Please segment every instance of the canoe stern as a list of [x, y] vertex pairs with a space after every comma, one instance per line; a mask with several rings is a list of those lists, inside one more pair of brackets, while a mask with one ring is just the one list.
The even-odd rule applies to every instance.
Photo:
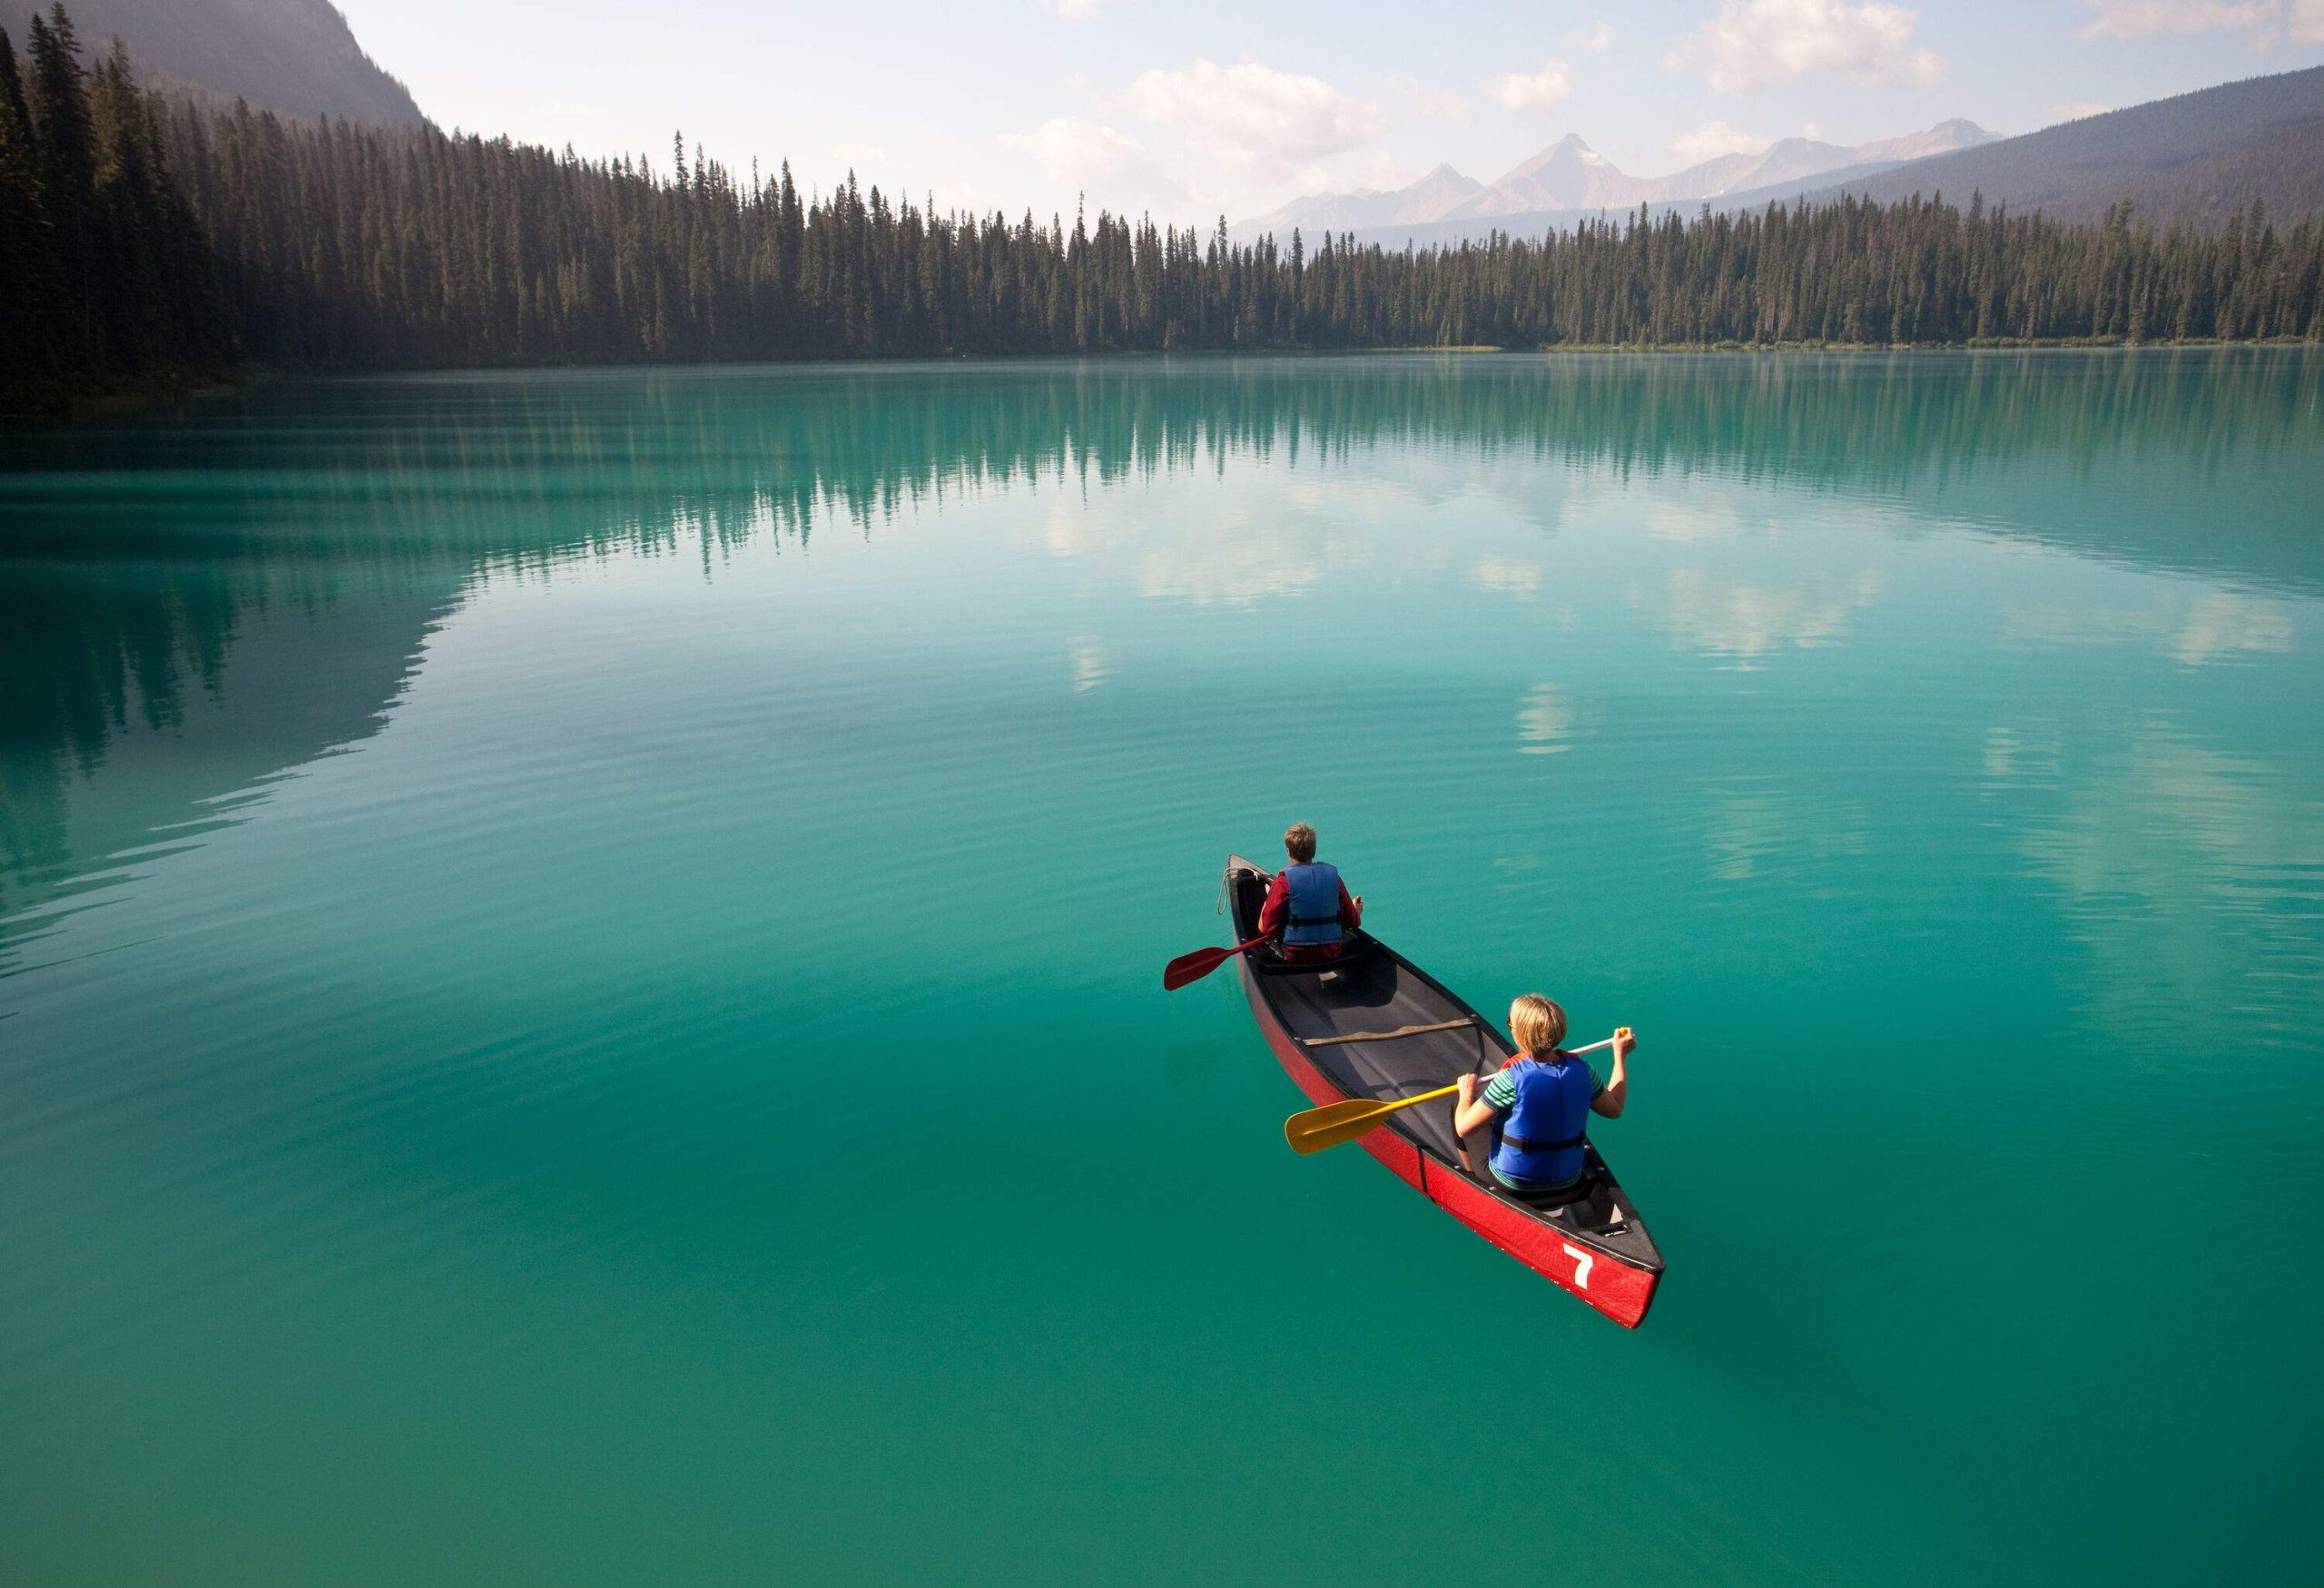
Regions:
[[1419, 1187], [1431, 1200], [1494, 1246], [1626, 1328], [1637, 1328], [1647, 1315], [1660, 1277], [1658, 1272], [1639, 1268], [1558, 1227], [1525, 1214], [1456, 1172], [1431, 1166]]

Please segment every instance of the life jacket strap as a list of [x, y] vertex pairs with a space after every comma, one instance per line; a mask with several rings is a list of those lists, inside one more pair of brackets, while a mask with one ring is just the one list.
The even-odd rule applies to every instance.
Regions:
[[1506, 1134], [1501, 1138], [1502, 1144], [1521, 1152], [1531, 1153], [1560, 1151], [1587, 1145], [1587, 1132], [1558, 1140], [1551, 1141], [1533, 1140]]
[[1288, 917], [1288, 924], [1295, 927], [1305, 927], [1339, 923], [1339, 914], [1335, 913], [1324, 916], [1301, 916], [1294, 914]]

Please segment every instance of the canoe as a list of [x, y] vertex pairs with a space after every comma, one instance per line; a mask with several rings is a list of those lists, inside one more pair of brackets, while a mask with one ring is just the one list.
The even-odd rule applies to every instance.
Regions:
[[[1515, 1054], [1504, 1033], [1441, 983], [1368, 933], [1357, 932], [1336, 962], [1286, 966], [1268, 946], [1238, 956], [1244, 986], [1260, 1031], [1291, 1078], [1316, 1106], [1357, 1098], [1387, 1101], [1450, 1085], [1464, 1071], [1488, 1075]], [[1535, 1208], [1508, 1194], [1485, 1169], [1489, 1131], [1470, 1139], [1474, 1168], [1465, 1166], [1452, 1130], [1453, 1097], [1398, 1111], [1360, 1142], [1409, 1185], [1485, 1239], [1625, 1327], [1636, 1327], [1647, 1314], [1663, 1270], [1661, 1254], [1594, 1143], [1585, 1147], [1586, 1169], [1570, 1201], [1552, 1208]], [[1237, 942], [1253, 938], [1271, 873], [1238, 855], [1229, 859], [1225, 883]], [[1452, 1028], [1369, 1041], [1326, 1041], [1417, 1025]]]

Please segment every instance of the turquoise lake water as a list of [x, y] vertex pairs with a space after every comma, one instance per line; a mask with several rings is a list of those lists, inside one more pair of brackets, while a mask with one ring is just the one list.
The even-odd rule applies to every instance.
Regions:
[[[1384, 358], [545, 373], [289, 385], [141, 421], [0, 436], [0, 1581], [34, 1586], [892, 1583], [2296, 1583], [2324, 1560], [2324, 357], [2239, 349], [2081, 355]], [[1267, 860], [1300, 817], [1368, 901], [1368, 924], [1486, 1010], [1536, 987], [1566, 1002], [1580, 1038], [1638, 1028], [1630, 1112], [1596, 1131], [1669, 1262], [1652, 1317], [1626, 1334], [1453, 1224], [1357, 1149], [1294, 1158], [1280, 1123], [1299, 1104], [1226, 973], [1165, 996], [1161, 963], [1228, 937], [1213, 905], [1229, 850]]]

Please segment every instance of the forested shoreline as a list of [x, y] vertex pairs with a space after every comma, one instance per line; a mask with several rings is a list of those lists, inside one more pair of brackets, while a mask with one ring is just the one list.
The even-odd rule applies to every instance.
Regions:
[[84, 64], [71, 22], [60, 5], [47, 20], [33, 19], [21, 71], [13, 41], [0, 29], [0, 411], [50, 411], [69, 401], [220, 372], [236, 360], [238, 347], [202, 223], [172, 171], [159, 101], [139, 91], [119, 43], [92, 68]]
[[118, 47], [90, 67], [61, 6], [30, 31], [24, 62], [0, 39], [0, 409], [34, 412], [149, 382], [184, 382], [245, 368], [310, 370], [1184, 350], [1829, 345], [1954, 347], [2007, 342], [2324, 339], [2324, 221], [2280, 225], [2256, 211], [2211, 233], [2148, 225], [2122, 207], [2095, 226], [1919, 199], [1589, 223], [1570, 233], [1395, 252], [1339, 236], [1236, 246], [1225, 235], [1105, 213], [1065, 222], [937, 212], [849, 182], [830, 195], [803, 195], [787, 167], [746, 180], [680, 142], [665, 173], [640, 158], [592, 161], [503, 139], [307, 122], [141, 94]]

